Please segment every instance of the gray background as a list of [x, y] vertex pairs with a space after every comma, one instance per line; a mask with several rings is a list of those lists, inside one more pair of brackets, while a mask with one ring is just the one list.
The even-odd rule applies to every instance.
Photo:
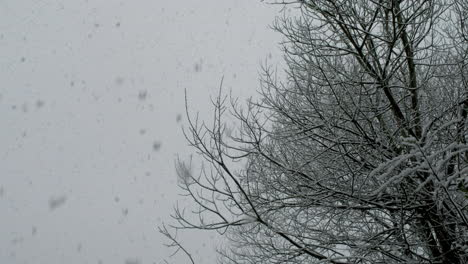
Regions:
[[[186, 123], [183, 95], [187, 88], [191, 108], [206, 117], [212, 116], [208, 97], [215, 94], [222, 75], [226, 90], [232, 89], [234, 94], [243, 98], [255, 95], [258, 85], [258, 74], [261, 62], [280, 60], [278, 44], [280, 36], [268, 28], [279, 11], [279, 7], [268, 5], [257, 0], [194, 0], [172, 1], [150, 0], [117, 1], [109, 0], [63, 1], [0, 0], [0, 263], [127, 263], [161, 263], [171, 252], [161, 245], [165, 241], [155, 228], [164, 221], [168, 222], [172, 207], [179, 198], [174, 162], [177, 154], [186, 159], [191, 153], [180, 129]], [[182, 238], [200, 263], [214, 263], [213, 246], [219, 238], [214, 234], [188, 232]], [[188, 263], [183, 255], [168, 260], [173, 263]]]

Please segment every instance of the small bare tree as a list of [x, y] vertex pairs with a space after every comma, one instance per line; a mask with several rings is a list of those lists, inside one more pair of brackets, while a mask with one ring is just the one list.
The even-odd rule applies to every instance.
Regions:
[[[182, 187], [198, 206], [198, 221], [193, 221], [178, 208], [174, 215], [180, 227], [222, 231], [230, 241], [220, 255], [223, 263], [468, 263], [468, 218], [466, 193], [468, 173], [467, 115], [468, 111], [468, 3], [464, 0], [301, 0], [288, 3], [278, 3], [295, 10], [297, 15], [279, 17], [273, 27], [284, 36], [284, 52], [287, 65], [285, 80], [278, 81], [274, 73], [265, 67], [260, 99], [243, 107], [220, 94], [214, 101], [214, 121], [210, 126], [189, 115], [187, 139], [205, 161], [200, 174], [188, 174], [192, 179], [180, 182]], [[237, 132], [227, 138], [223, 116], [228, 108], [240, 123]]]

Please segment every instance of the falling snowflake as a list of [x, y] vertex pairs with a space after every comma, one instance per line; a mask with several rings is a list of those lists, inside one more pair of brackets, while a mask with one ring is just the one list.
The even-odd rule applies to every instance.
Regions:
[[44, 106], [44, 101], [40, 100], [37, 100], [36, 103], [36, 107], [38, 108], [42, 108], [40, 107]]
[[155, 151], [159, 151], [159, 148], [160, 150], [162, 144], [161, 142], [155, 141], [153, 144], [153, 150]]
[[142, 101], [146, 99], [147, 95], [147, 91], [145, 90], [141, 90], [138, 94], [139, 101], [140, 100]]
[[55, 197], [51, 197], [49, 200], [49, 208], [50, 210], [54, 210], [61, 206], [65, 203], [67, 198], [66, 197], [65, 195], [61, 195], [63, 196]]
[[129, 212], [129, 209], [128, 208], [124, 208], [122, 211], [122, 214], [125, 216], [127, 216]]

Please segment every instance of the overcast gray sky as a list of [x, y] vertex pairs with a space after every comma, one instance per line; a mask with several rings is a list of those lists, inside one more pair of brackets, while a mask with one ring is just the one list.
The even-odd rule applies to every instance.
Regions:
[[[102, 0], [57, 1], [49, 0], [1, 0], [0, 5], [0, 198], [0, 263], [35, 263], [53, 264], [111, 263], [134, 264], [159, 263], [171, 253], [161, 245], [165, 241], [155, 228], [164, 221], [169, 222], [169, 214], [179, 195], [174, 165], [176, 154], [187, 157], [190, 153], [181, 131], [185, 120], [183, 93], [187, 89], [191, 107], [206, 116], [210, 115], [209, 96], [214, 94], [223, 75], [226, 89], [232, 89], [235, 95], [246, 97], [253, 95], [258, 87], [259, 66], [265, 59], [280, 60], [279, 35], [268, 28], [280, 9], [256, 0], [185, 0], [181, 1], [139, 0], [126, 1]], [[214, 236], [189, 234], [184, 240], [200, 263], [214, 263], [213, 246]], [[168, 259], [173, 263], [187, 263], [183, 257]]]

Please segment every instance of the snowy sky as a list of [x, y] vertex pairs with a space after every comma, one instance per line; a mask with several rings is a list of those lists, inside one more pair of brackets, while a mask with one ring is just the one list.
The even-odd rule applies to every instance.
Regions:
[[[155, 228], [164, 221], [170, 222], [169, 216], [179, 194], [174, 166], [176, 155], [187, 157], [190, 153], [181, 131], [185, 121], [183, 93], [187, 89], [190, 106], [206, 116], [210, 115], [209, 95], [214, 95], [223, 75], [225, 88], [244, 98], [256, 94], [260, 65], [266, 60], [280, 60], [279, 42], [281, 37], [269, 28], [280, 8], [254, 0], [188, 0], [178, 1], [144, 0], [121, 1], [107, 0], [2, 0], [0, 4], [0, 160], [0, 263], [60, 264], [107, 263], [137, 264], [160, 263], [172, 253], [161, 245], [165, 241]], [[217, 243], [214, 235], [188, 233], [183, 240], [201, 264], [214, 263], [213, 245]], [[172, 263], [188, 263], [183, 256], [167, 260]]]

